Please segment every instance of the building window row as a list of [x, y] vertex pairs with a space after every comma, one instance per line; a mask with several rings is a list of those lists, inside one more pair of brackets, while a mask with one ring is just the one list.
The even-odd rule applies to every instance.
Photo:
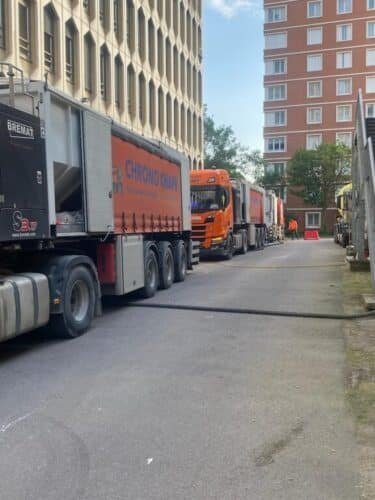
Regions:
[[[285, 153], [287, 150], [287, 136], [273, 136], [271, 137], [266, 137], [265, 142], [265, 151], [268, 153]], [[323, 133], [310, 133], [305, 136], [306, 145], [306, 149], [311, 150], [315, 149], [320, 146], [323, 142]], [[348, 132], [336, 132], [336, 144], [342, 144], [348, 147], [352, 147], [352, 132]], [[281, 166], [286, 164], [283, 162], [279, 163], [272, 163], [269, 165], [280, 165], [280, 169], [281, 168], [286, 168]]]
[[[281, 84], [273, 84], [265, 86], [265, 101], [281, 101], [287, 99], [287, 86], [286, 82]], [[307, 89], [306, 98], [319, 98], [323, 96], [323, 80], [312, 80], [307, 82]], [[336, 78], [336, 96], [352, 95], [352, 78]], [[373, 82], [374, 76], [368, 76], [367, 79], [366, 92], [374, 92]]]
[[[285, 22], [287, 19], [287, 5], [279, 5], [275, 6], [266, 7], [265, 18], [265, 23], [272, 23]], [[318, 18], [323, 17], [324, 11], [323, 12], [324, 4], [324, 0], [309, 0], [307, 4], [306, 18]], [[339, 15], [350, 14], [353, 10], [353, 0], [336, 0], [336, 14]], [[355, 0], [358, 3], [362, 1], [368, 10], [375, 10], [375, 0]], [[332, 2], [335, 0], [325, 0], [327, 2]]]
[[[287, 110], [266, 110], [264, 114], [265, 116], [265, 127], [279, 127], [287, 125]], [[341, 104], [336, 106], [336, 122], [352, 122], [352, 104]], [[321, 124], [323, 120], [322, 111], [322, 107], [308, 107], [306, 111], [306, 124]]]

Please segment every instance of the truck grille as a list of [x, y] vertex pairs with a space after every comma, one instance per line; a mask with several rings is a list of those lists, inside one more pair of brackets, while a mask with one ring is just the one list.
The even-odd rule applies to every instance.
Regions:
[[199, 225], [195, 225], [195, 223], [192, 227], [192, 239], [196, 241], [203, 242], [206, 236], [206, 226], [205, 224]]

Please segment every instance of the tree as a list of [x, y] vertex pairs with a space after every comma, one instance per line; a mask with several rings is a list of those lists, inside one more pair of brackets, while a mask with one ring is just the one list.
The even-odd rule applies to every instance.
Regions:
[[325, 230], [325, 216], [329, 205], [333, 203], [336, 189], [340, 186], [346, 183], [350, 178], [351, 150], [343, 144], [323, 144], [312, 150], [306, 150], [302, 149], [297, 151], [289, 162], [287, 177], [291, 192], [303, 198], [305, 202], [322, 208], [322, 214], [323, 230]]
[[259, 151], [251, 151], [242, 145], [236, 138], [232, 127], [224, 125], [216, 125], [212, 116], [208, 115], [206, 107], [204, 113], [204, 144], [205, 168], [208, 169], [214, 167], [227, 170], [231, 177], [242, 177], [252, 174], [254, 166], [262, 164], [263, 160]]

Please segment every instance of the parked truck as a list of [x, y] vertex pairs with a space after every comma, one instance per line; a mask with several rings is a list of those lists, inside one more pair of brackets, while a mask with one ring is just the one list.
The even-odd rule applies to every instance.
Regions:
[[123, 295], [138, 289], [144, 297], [152, 297], [158, 288], [169, 288], [174, 281], [184, 281], [187, 269], [197, 260], [191, 236], [189, 163], [183, 155], [161, 144], [151, 142], [115, 124], [109, 119], [40, 82], [29, 83], [27, 89], [13, 82], [0, 95], [0, 280], [0, 341], [48, 324], [53, 331], [66, 337], [76, 337], [88, 329], [95, 315], [100, 313], [102, 295]]
[[193, 239], [199, 242], [201, 255], [219, 255], [231, 260], [234, 252], [246, 253], [249, 248], [263, 249], [266, 232], [264, 207], [265, 193], [263, 189], [246, 181], [237, 179], [231, 180], [227, 171], [222, 169], [191, 171], [191, 200]]

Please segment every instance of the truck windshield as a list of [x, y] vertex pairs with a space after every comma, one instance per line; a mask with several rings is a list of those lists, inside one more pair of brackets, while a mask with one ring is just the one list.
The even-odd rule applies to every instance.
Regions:
[[192, 212], [199, 212], [211, 210], [217, 210], [225, 208], [227, 206], [229, 199], [229, 195], [227, 189], [217, 186], [192, 186], [191, 191], [191, 208]]

